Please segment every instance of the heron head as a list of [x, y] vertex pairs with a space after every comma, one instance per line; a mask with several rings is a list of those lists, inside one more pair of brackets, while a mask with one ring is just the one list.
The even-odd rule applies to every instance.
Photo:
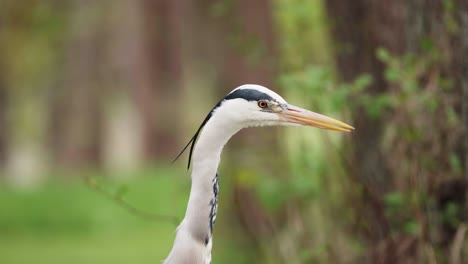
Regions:
[[350, 132], [354, 128], [340, 121], [287, 103], [281, 96], [265, 87], [259, 85], [247, 84], [239, 87], [233, 90], [220, 101], [216, 105], [208, 114], [192, 138], [177, 157], [174, 161], [190, 146], [190, 150], [188, 166], [190, 166], [191, 157], [196, 140], [201, 131], [208, 123], [215, 124], [222, 127], [227, 131], [237, 131], [243, 128], [257, 126], [276, 126], [280, 125], [293, 126], [311, 126], [323, 129], [333, 130], [343, 132]]
[[236, 124], [241, 128], [256, 126], [273, 126], [278, 125], [295, 126], [302, 125], [343, 132], [349, 132], [355, 128], [337, 120], [305, 109], [289, 104], [278, 94], [262, 86], [258, 85], [247, 84], [236, 88], [218, 103], [212, 112], [217, 118], [224, 119]]

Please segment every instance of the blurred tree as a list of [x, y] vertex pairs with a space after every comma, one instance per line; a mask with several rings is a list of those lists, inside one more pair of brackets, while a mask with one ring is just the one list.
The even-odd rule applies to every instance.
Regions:
[[[7, 130], [5, 129], [7, 126], [6, 114], [7, 108], [7, 103], [6, 86], [4, 80], [4, 71], [0, 65], [0, 170], [5, 164], [6, 159], [7, 139]], [[4, 50], [1, 47], [1, 43], [0, 46], [0, 50]]]
[[[218, 84], [223, 94], [230, 92], [233, 88], [242, 84], [251, 83], [260, 84], [271, 88], [280, 93], [279, 87], [275, 87], [275, 75], [278, 67], [276, 41], [271, 1], [267, 0], [247, 1], [233, 1], [226, 16], [221, 16], [216, 19], [223, 19], [226, 23], [219, 23], [218, 39], [222, 40], [223, 54], [222, 60], [217, 61], [220, 70]], [[240, 132], [244, 135], [236, 139], [230, 148], [229, 155], [233, 164], [242, 164], [242, 168], [238, 166], [231, 166], [236, 177], [245, 169], [258, 173], [265, 168], [272, 168], [265, 173], [281, 173], [281, 157], [268, 155], [273, 149], [278, 148], [278, 135], [275, 129], [268, 128], [263, 131], [255, 131], [247, 130]], [[238, 201], [245, 211], [240, 211], [241, 216], [252, 233], [253, 237], [262, 238], [261, 234], [256, 233], [269, 225], [258, 225], [252, 222], [259, 220], [251, 219], [253, 211], [259, 211], [255, 207], [256, 202], [252, 200], [254, 196], [245, 192], [249, 192], [247, 186], [236, 185], [236, 199], [247, 199], [243, 201]], [[272, 165], [268, 158], [278, 161], [276, 165]], [[249, 149], [248, 153], [242, 151]]]
[[177, 141], [180, 128], [180, 116], [183, 112], [176, 102], [181, 101], [181, 94], [183, 82], [182, 61], [183, 52], [182, 47], [183, 42], [181, 37], [186, 15], [185, 10], [188, 2], [183, 0], [143, 0], [143, 28], [145, 35], [148, 60], [148, 69], [152, 82], [135, 90], [135, 95], [139, 102], [145, 123], [145, 140], [146, 152], [149, 158], [162, 157], [168, 159], [172, 158], [178, 145]]
[[[6, 128], [5, 130], [6, 124], [6, 93], [5, 74], [4, 63], [0, 63], [0, 171], [2, 170], [5, 163], [6, 157], [6, 145], [7, 141]], [[4, 42], [6, 37], [6, 33], [5, 31], [6, 25], [5, 16], [0, 16], [0, 56], [3, 56], [2, 52], [5, 52]]]
[[6, 173], [11, 183], [21, 185], [31, 185], [41, 178], [44, 166], [45, 155], [42, 155], [45, 117], [45, 101], [43, 95], [47, 85], [47, 72], [43, 70], [48, 66], [49, 61], [48, 52], [50, 47], [47, 45], [48, 27], [39, 27], [49, 21], [47, 16], [48, 12], [47, 4], [39, 4], [33, 1], [24, 1], [20, 3], [13, 1], [3, 1], [1, 10], [0, 51], [3, 59], [1, 65], [2, 93], [2, 119], [6, 121], [2, 125], [5, 144], [9, 145], [4, 150]]
[[[331, 19], [332, 34], [336, 42], [336, 65], [342, 80], [346, 82], [351, 82], [363, 73], [371, 73], [374, 81], [367, 91], [372, 94], [384, 93], [388, 88], [388, 84], [383, 75], [384, 64], [375, 57], [376, 48], [384, 47], [396, 54], [401, 54], [404, 49], [404, 37], [403, 33], [404, 19], [404, 1], [370, 1], [364, 0], [360, 1], [346, 2], [332, 0], [326, 2], [329, 15]], [[381, 145], [385, 120], [372, 118], [364, 107], [360, 107], [353, 112], [354, 125], [360, 133], [353, 133], [355, 145], [354, 149], [355, 153], [353, 163], [357, 169], [356, 174], [364, 185], [367, 194], [366, 199], [371, 207], [362, 211], [367, 214], [365, 218], [369, 220], [371, 232], [367, 233], [375, 240], [379, 241], [388, 235], [388, 224], [384, 215], [384, 211], [379, 194], [390, 189], [391, 180], [386, 161]]]
[[[102, 136], [111, 134], [103, 131], [103, 125], [110, 122], [104, 122], [103, 109], [117, 99], [118, 95], [131, 95], [140, 115], [141, 122], [129, 120], [137, 126], [132, 133], [140, 133], [138, 126], [142, 126], [142, 142], [144, 157], [148, 160], [159, 158], [168, 159], [173, 157], [176, 144], [179, 121], [177, 117], [180, 108], [175, 109], [173, 103], [177, 102], [182, 83], [181, 42], [179, 38], [181, 23], [178, 18], [183, 17], [182, 8], [183, 1], [149, 1], [143, 0], [134, 2], [120, 1], [111, 7], [106, 2], [89, 4], [82, 1], [75, 1], [64, 5], [64, 9], [69, 11], [69, 25], [67, 46], [65, 50], [64, 67], [60, 69], [65, 77], [58, 86], [52, 98], [50, 138], [55, 159], [64, 166], [100, 165], [102, 157], [110, 164], [114, 164], [109, 156], [111, 142], [102, 142]], [[134, 135], [125, 149], [134, 155], [139, 156], [140, 136]], [[103, 145], [107, 145], [106, 152], [103, 151]]]
[[[453, 125], [462, 120], [462, 87], [466, 86], [467, 39], [462, 29], [466, 27], [468, 12], [466, 1], [427, 1], [423, 0], [397, 1], [364, 0], [349, 2], [331, 0], [326, 2], [331, 19], [333, 36], [336, 42], [336, 60], [338, 72], [344, 81], [350, 82], [363, 73], [370, 73], [374, 79], [370, 89], [352, 98], [357, 106], [353, 113], [356, 128], [353, 166], [357, 178], [364, 188], [361, 205], [356, 214], [365, 216], [362, 231], [375, 247], [370, 247], [368, 263], [420, 263], [425, 260], [430, 262], [438, 259], [424, 243], [428, 242], [435, 247], [440, 246], [442, 252], [451, 245], [455, 232], [460, 228], [458, 223], [449, 228], [442, 218], [449, 203], [458, 208], [466, 208], [459, 196], [466, 197], [466, 180], [461, 180], [460, 176], [463, 166], [461, 161], [467, 152], [462, 146], [463, 133], [459, 126]], [[391, 100], [385, 111], [377, 115], [369, 110], [369, 104], [377, 105], [384, 100]], [[365, 105], [358, 102], [365, 96], [370, 94], [370, 103]], [[388, 213], [397, 204], [400, 211], [398, 216]], [[449, 254], [445, 251], [439, 259], [446, 260]], [[456, 213], [455, 219], [463, 221], [462, 214]], [[439, 204], [435, 207], [431, 202], [433, 198]], [[439, 210], [435, 214], [426, 208]]]
[[[278, 70], [278, 58], [276, 31], [274, 26], [272, 1], [266, 0], [247, 1], [223, 1], [204, 1], [203, 5], [195, 7], [200, 26], [211, 30], [209, 35], [202, 35], [203, 40], [198, 40], [208, 45], [202, 49], [216, 68], [216, 77], [217, 97], [223, 96], [237, 86], [248, 83], [260, 84], [281, 92], [275, 85], [275, 77]], [[229, 207], [234, 209], [244, 229], [262, 257], [278, 258], [286, 261], [285, 257], [275, 248], [264, 247], [265, 241], [271, 241], [274, 235], [273, 219], [266, 211], [253, 190], [253, 183], [258, 174], [274, 175], [281, 178], [286, 166], [281, 151], [274, 151], [279, 149], [279, 135], [275, 128], [268, 128], [258, 131], [244, 130], [230, 142], [227, 152], [230, 162], [226, 166], [230, 175], [222, 176], [230, 179], [234, 187], [233, 202]]]
[[[464, 125], [465, 141], [464, 153], [465, 157], [464, 166], [464, 178], [468, 183], [468, 74], [466, 74], [468, 71], [468, 60], [463, 60], [460, 66], [461, 66], [459, 70], [460, 76], [460, 83], [463, 89], [462, 104], [463, 119], [462, 120]], [[461, 36], [458, 42], [460, 46], [459, 49], [462, 54], [468, 54], [468, 16], [463, 14], [464, 11], [468, 10], [468, 3], [465, 1], [462, 6], [457, 12], [459, 12], [458, 16], [460, 20], [460, 29], [462, 33], [459, 35]], [[465, 219], [468, 219], [468, 190], [465, 190]]]
[[102, 82], [100, 64], [102, 60], [104, 39], [103, 30], [103, 3], [74, 0], [63, 6], [69, 14], [67, 24], [67, 38], [63, 61], [63, 66], [60, 70], [63, 77], [51, 97], [51, 106], [50, 139], [54, 160], [64, 167], [78, 167], [99, 165], [101, 157], [101, 140], [102, 110], [101, 106]]
[[[362, 73], [371, 73], [375, 80], [368, 91], [373, 94], [383, 93], [387, 90], [388, 85], [383, 75], [384, 64], [375, 57], [376, 48], [384, 47], [396, 54], [401, 54], [403, 50], [403, 1], [393, 1], [389, 3], [378, 3], [378, 1], [359, 1], [347, 4], [332, 0], [327, 2], [329, 13], [332, 18], [332, 33], [337, 42], [336, 47], [336, 53], [337, 67], [343, 80], [350, 83]], [[379, 146], [381, 138], [384, 121], [372, 118], [362, 106], [355, 113], [355, 126], [365, 131], [353, 134], [356, 138], [356, 156], [360, 179], [365, 183], [369, 183], [377, 192], [388, 188], [388, 172], [383, 154]]]
[[[6, 71], [6, 67], [5, 62], [3, 59], [0, 63], [0, 171], [5, 164], [6, 160], [7, 129], [6, 131], [7, 124], [6, 122], [7, 108], [7, 87], [5, 78]], [[4, 57], [3, 54], [6, 50], [6, 42], [7, 34], [6, 30], [7, 26], [6, 15], [0, 15], [0, 56]]]
[[145, 128], [154, 126], [154, 120], [157, 108], [153, 102], [153, 97], [145, 93], [153, 89], [153, 77], [150, 71], [151, 60], [148, 55], [150, 46], [148, 43], [143, 22], [145, 13], [142, 1], [116, 1], [119, 3], [108, 6], [105, 30], [107, 37], [105, 41], [106, 50], [105, 61], [106, 68], [104, 78], [105, 86], [104, 90], [105, 106], [104, 151], [104, 157], [105, 167], [115, 175], [120, 175], [126, 171], [133, 171], [143, 164], [148, 154], [146, 144], [153, 147], [147, 140], [152, 140], [152, 135], [144, 132]]

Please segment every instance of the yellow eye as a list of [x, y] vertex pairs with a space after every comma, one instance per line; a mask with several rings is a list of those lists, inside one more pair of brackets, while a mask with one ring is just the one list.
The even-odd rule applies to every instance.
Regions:
[[265, 101], [262, 100], [258, 101], [258, 106], [261, 108], [266, 108], [268, 105], [269, 104]]

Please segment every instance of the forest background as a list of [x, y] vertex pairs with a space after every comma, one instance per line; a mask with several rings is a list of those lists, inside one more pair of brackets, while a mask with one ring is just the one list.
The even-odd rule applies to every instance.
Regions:
[[227, 145], [220, 170], [220, 205], [213, 249], [213, 263], [439, 263], [460, 264], [468, 262], [468, 4], [467, 0], [327, 0], [134, 0], [97, 1], [77, 0], [0, 0], [0, 263], [157, 263], [167, 255], [172, 244], [177, 221], [183, 217], [190, 187], [185, 156], [175, 163], [170, 163], [192, 135], [209, 110], [229, 91], [244, 83], [260, 84], [275, 90], [292, 103], [342, 120], [356, 127], [355, 133], [345, 134], [309, 128], [260, 128], [244, 130]]

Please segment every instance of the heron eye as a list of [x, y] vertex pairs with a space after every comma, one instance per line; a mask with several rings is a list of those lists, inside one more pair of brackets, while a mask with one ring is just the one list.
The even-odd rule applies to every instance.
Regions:
[[258, 106], [261, 108], [265, 108], [269, 105], [268, 104], [266, 101], [260, 100], [262, 101], [258, 101]]

